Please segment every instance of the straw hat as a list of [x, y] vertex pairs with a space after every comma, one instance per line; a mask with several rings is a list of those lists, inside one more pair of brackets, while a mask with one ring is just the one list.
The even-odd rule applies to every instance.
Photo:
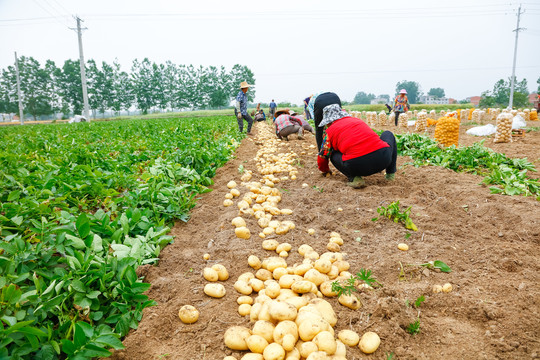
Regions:
[[244, 82], [241, 82], [240, 86], [241, 90], [243, 88], [249, 88], [250, 86], [254, 86], [249, 84], [248, 85], [247, 81], [242, 81]]
[[407, 94], [407, 91], [405, 89], [401, 89], [400, 94]]
[[275, 113], [275, 117], [277, 117], [284, 114], [290, 115], [290, 110], [287, 108], [283, 109], [281, 109], [276, 111]]

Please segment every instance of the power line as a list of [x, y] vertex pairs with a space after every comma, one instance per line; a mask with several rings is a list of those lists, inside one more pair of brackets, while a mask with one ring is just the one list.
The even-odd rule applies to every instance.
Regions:
[[39, 0], [34, 0], [35, 3], [50, 15], [57, 21], [64, 26], [68, 27], [67, 25], [61, 22], [58, 18], [58, 17], [53, 14], [47, 9], [41, 5], [38, 1]]

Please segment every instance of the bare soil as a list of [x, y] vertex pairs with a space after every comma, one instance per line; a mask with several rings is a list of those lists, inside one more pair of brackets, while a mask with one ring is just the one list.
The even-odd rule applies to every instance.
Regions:
[[[540, 357], [540, 202], [531, 197], [492, 195], [479, 176], [429, 166], [417, 168], [406, 164], [410, 158], [398, 157], [399, 169], [395, 181], [387, 182], [381, 173], [366, 178], [367, 187], [359, 190], [349, 188], [341, 174], [323, 178], [317, 169], [315, 151], [307, 146], [315, 143], [314, 136], [308, 135], [306, 140], [283, 142], [283, 150], [292, 149], [298, 154], [298, 178], [277, 183], [282, 192], [281, 208], [291, 208], [295, 212], [287, 218], [296, 223], [296, 229], [276, 239], [294, 245], [288, 260], [289, 264], [301, 261], [297, 246], [307, 243], [320, 253], [325, 252], [331, 230], [340, 233], [345, 241], [343, 247], [354, 274], [361, 268], [369, 268], [384, 287], [359, 293], [363, 306], [356, 311], [340, 306], [335, 298], [327, 299], [334, 307], [339, 319], [334, 330], [350, 329], [362, 334], [368, 330], [378, 333], [382, 341], [379, 349], [372, 355], [365, 355], [357, 348], [348, 348], [347, 359], [387, 359], [387, 354], [394, 353], [394, 359], [532, 359]], [[124, 341], [126, 349], [115, 352], [112, 358], [117, 360], [200, 359], [216, 360], [230, 354], [240, 360], [242, 353], [225, 348], [223, 333], [231, 325], [249, 326], [249, 320], [237, 314], [236, 292], [232, 286], [240, 274], [252, 270], [247, 263], [248, 255], [255, 254], [261, 259], [276, 254], [262, 249], [255, 218], [247, 221], [253, 235], [249, 241], [236, 238], [230, 220], [238, 215], [236, 206], [222, 206], [228, 180], [240, 181], [239, 166], [256, 171], [254, 157], [258, 149], [257, 136], [244, 139], [234, 158], [217, 172], [212, 192], [202, 195], [188, 222], [176, 224], [172, 232], [176, 241], [164, 249], [158, 267], [145, 266], [138, 271], [152, 285], [147, 294], [160, 305], [146, 309], [138, 329], [131, 332]], [[489, 137], [484, 144], [511, 157], [526, 157], [540, 169], [540, 131], [533, 131], [511, 143], [495, 145]], [[225, 264], [231, 276], [224, 284], [228, 293], [223, 299], [212, 299], [202, 292], [206, 283], [201, 274], [203, 268], [214, 263]], [[371, 220], [377, 216], [377, 208], [397, 200], [412, 208], [411, 216], [418, 228], [407, 240], [405, 227], [387, 219]], [[182, 324], [177, 312], [183, 304], [192, 304], [200, 310], [199, 321], [191, 325]], [[407, 265], [424, 263], [440, 259], [452, 268], [451, 274]], [[461, 128], [460, 145], [469, 145], [482, 139], [464, 134], [470, 126]], [[453, 292], [432, 294], [433, 284], [453, 284]], [[419, 318], [421, 331], [413, 337], [404, 329]], [[410, 305], [422, 294], [426, 301], [417, 309]], [[397, 243], [406, 242], [411, 247], [406, 253], [397, 249]], [[308, 235], [307, 228], [315, 228], [316, 236]], [[202, 260], [204, 252], [212, 255], [209, 261]], [[256, 134], [266, 124], [255, 125]], [[402, 266], [406, 276], [400, 277]]]

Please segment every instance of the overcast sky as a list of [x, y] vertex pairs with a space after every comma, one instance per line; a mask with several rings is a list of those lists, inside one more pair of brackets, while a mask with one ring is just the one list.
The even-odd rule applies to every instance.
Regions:
[[[75, 27], [74, 15], [81, 17], [87, 30], [83, 32], [84, 58], [112, 63], [116, 58], [124, 70], [129, 71], [133, 60], [147, 57], [152, 61], [160, 63], [170, 60], [176, 64], [223, 65], [229, 69], [235, 64], [247, 65], [254, 72], [256, 80], [256, 101], [288, 101], [299, 104], [309, 94], [321, 91], [334, 91], [344, 100], [351, 101], [358, 91], [393, 95], [397, 81], [417, 81], [426, 94], [433, 87], [442, 87], [448, 96], [459, 100], [491, 89], [497, 80], [511, 75], [518, 3], [499, 0], [456, 0], [452, 1], [412, 0], [408, 1], [310, 0], [267, 1], [249, 0], [148, 1], [134, 0], [0, 0], [0, 69], [14, 63], [14, 50], [20, 55], [32, 56], [42, 63], [49, 58], [61, 66], [65, 59], [78, 59], [77, 35], [68, 27]], [[536, 91], [540, 70], [540, 0], [527, 0], [522, 6], [521, 26], [528, 29], [519, 33], [516, 78], [527, 79], [530, 91]]]

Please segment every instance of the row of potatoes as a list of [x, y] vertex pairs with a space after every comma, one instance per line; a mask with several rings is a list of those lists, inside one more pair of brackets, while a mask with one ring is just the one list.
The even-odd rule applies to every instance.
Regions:
[[[340, 331], [337, 338], [333, 328], [338, 321], [331, 304], [322, 298], [338, 296], [332, 289], [332, 281], [342, 281], [350, 279], [349, 263], [343, 260], [343, 253], [327, 252], [320, 255], [309, 245], [304, 244], [299, 247], [298, 251], [304, 258], [303, 262], [289, 267], [283, 257], [270, 256], [262, 261], [254, 255], [249, 256], [248, 265], [254, 269], [256, 273], [247, 272], [240, 275], [233, 288], [240, 294], [237, 300], [239, 306], [238, 311], [241, 316], [248, 316], [253, 324], [252, 328], [237, 326], [229, 327], [224, 336], [225, 345], [233, 350], [250, 350], [240, 358], [244, 360], [255, 359], [267, 360], [332, 359], [339, 360], [346, 359], [347, 346], [358, 346], [365, 353], [374, 353], [380, 344], [380, 339], [376, 333], [368, 332], [361, 337], [351, 330]], [[343, 305], [357, 310], [361, 305], [356, 296], [343, 295], [337, 300]], [[334, 231], [330, 237], [341, 244], [343, 239]], [[277, 253], [282, 245], [290, 249], [290, 244], [282, 243], [275, 247]], [[358, 288], [370, 288], [364, 284], [357, 283]], [[267, 251], [275, 248], [264, 245]], [[248, 295], [257, 294], [255, 300]], [[224, 359], [235, 359], [233, 356]]]

